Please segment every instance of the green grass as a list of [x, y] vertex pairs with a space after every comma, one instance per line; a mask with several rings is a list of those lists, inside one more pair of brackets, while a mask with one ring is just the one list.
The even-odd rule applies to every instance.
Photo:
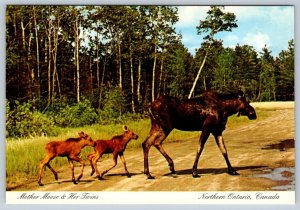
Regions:
[[[98, 125], [86, 126], [78, 128], [60, 128], [58, 137], [35, 137], [23, 139], [6, 139], [6, 171], [7, 177], [6, 181], [8, 190], [30, 180], [35, 180], [37, 176], [39, 163], [44, 157], [45, 153], [44, 148], [47, 143], [54, 140], [64, 140], [70, 137], [76, 137], [78, 132], [83, 131], [91, 136], [93, 140], [102, 139], [108, 139], [117, 134], [121, 134], [123, 131], [123, 124], [114, 124], [110, 125]], [[138, 140], [130, 142], [127, 147], [130, 150], [137, 149], [141, 149], [141, 144], [148, 135], [150, 128], [150, 119], [143, 119], [136, 121], [124, 122], [130, 130], [132, 130], [139, 135]], [[227, 129], [230, 129], [256, 122], [271, 116], [274, 110], [268, 110], [258, 109], [257, 112], [258, 119], [251, 121], [246, 117], [241, 117], [233, 116], [229, 118], [227, 125]], [[188, 139], [191, 138], [199, 139], [199, 132], [186, 132], [177, 130], [173, 130], [164, 142], [168, 142]], [[56, 170], [68, 164], [66, 158], [56, 158], [50, 163]], [[86, 161], [86, 156], [94, 150], [90, 147], [85, 147], [80, 156]]]

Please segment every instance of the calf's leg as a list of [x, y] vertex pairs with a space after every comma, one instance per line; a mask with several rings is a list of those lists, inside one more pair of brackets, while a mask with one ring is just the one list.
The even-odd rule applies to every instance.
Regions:
[[93, 153], [88, 155], [88, 159], [90, 163], [91, 168], [92, 170], [90, 175], [92, 176], [94, 174], [95, 170], [95, 168], [93, 164], [93, 161], [92, 161], [96, 154], [97, 153]]
[[75, 179], [74, 170], [74, 166], [73, 162], [69, 157], [68, 160], [71, 171], [72, 175], [72, 181], [74, 184], [78, 184], [77, 183]]
[[52, 168], [49, 162], [45, 165], [52, 171], [53, 175], [54, 173], [55, 180], [58, 180], [58, 176], [56, 171]]
[[[44, 186], [43, 185], [41, 181], [42, 177], [42, 173], [43, 169], [45, 166], [46, 165], [55, 157], [52, 155], [47, 154], [45, 158], [40, 162], [39, 169], [38, 179], [38, 183], [40, 186]], [[57, 177], [57, 173], [53, 170], [50, 169], [53, 173], [55, 177], [56, 179]]]
[[113, 157], [114, 165], [110, 168], [106, 170], [101, 173], [100, 180], [102, 178], [104, 174], [109, 173], [107, 172], [114, 168], [117, 164], [117, 162], [118, 154], [115, 154], [114, 152]]
[[81, 171], [77, 179], [78, 182], [81, 178], [82, 178], [84, 169], [84, 161], [78, 157], [76, 156], [72, 157], [71, 158], [71, 159], [77, 162], [81, 165]]
[[92, 167], [94, 170], [93, 172], [92, 170], [91, 177], [93, 174], [95, 170], [96, 174], [96, 177], [100, 179], [101, 179], [101, 177], [99, 171], [97, 167], [97, 162], [100, 158], [102, 155], [102, 154], [97, 152], [92, 158]]
[[124, 166], [125, 172], [128, 178], [129, 177], [130, 179], [131, 176], [127, 169], [126, 164], [126, 162], [123, 154], [121, 154], [119, 155], [122, 162]]

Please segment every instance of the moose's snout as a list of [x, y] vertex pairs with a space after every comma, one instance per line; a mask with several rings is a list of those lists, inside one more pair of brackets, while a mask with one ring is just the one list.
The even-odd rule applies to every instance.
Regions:
[[248, 115], [248, 117], [250, 120], [254, 120], [257, 119], [256, 113], [250, 113], [252, 114]]

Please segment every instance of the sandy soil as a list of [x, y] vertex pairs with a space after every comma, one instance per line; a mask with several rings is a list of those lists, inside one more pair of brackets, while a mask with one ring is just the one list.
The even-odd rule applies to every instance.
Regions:
[[[105, 180], [98, 180], [94, 177], [90, 177], [90, 166], [86, 165], [84, 176], [79, 184], [75, 185], [70, 181], [70, 169], [66, 167], [58, 171], [59, 181], [55, 181], [52, 174], [48, 169], [44, 173], [43, 182], [45, 185], [40, 188], [35, 181], [14, 190], [59, 191], [237, 191], [260, 190], [293, 190], [295, 186], [294, 181], [294, 149], [293, 145], [294, 141], [294, 103], [288, 103], [262, 104], [253, 103], [254, 107], [266, 108], [279, 107], [282, 109], [271, 110], [272, 116], [263, 120], [233, 129], [226, 129], [223, 134], [231, 163], [240, 174], [239, 176], [232, 176], [227, 173], [227, 168], [224, 160], [212, 136], [208, 141], [199, 162], [198, 169], [201, 178], [192, 178], [191, 174], [191, 170], [195, 157], [198, 139], [190, 139], [173, 142], [164, 142], [164, 147], [168, 154], [173, 158], [175, 165], [176, 175], [171, 175], [168, 168], [168, 164], [160, 153], [153, 147], [150, 151], [150, 155], [149, 160], [151, 173], [157, 178], [153, 180], [147, 180], [143, 172], [143, 150], [125, 151], [125, 155], [128, 170], [132, 173], [132, 178], [127, 178], [124, 174], [123, 166], [120, 160], [117, 166], [104, 176]], [[112, 165], [114, 161], [110, 158], [97, 163], [100, 171], [106, 169]], [[77, 175], [80, 167], [76, 167]]]

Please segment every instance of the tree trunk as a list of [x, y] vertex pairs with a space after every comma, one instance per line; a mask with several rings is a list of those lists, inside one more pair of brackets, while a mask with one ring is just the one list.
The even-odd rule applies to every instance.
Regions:
[[[28, 80], [28, 86], [29, 92], [28, 92], [30, 100], [31, 99], [33, 98], [33, 88], [32, 88], [34, 84], [34, 71], [33, 67], [31, 70], [31, 44], [32, 38], [29, 34], [28, 38], [27, 55], [27, 64]], [[29, 31], [31, 31], [31, 24], [29, 21]]]
[[120, 40], [117, 41], [118, 49], [118, 56], [119, 72], [119, 87], [122, 91], [122, 65], [121, 61], [122, 63], [121, 52], [121, 45]]
[[40, 97], [41, 93], [41, 89], [40, 73], [40, 63], [39, 40], [37, 27], [36, 14], [36, 10], [34, 5], [33, 8], [33, 16], [34, 28], [35, 34], [36, 50], [36, 75], [37, 77], [35, 81], [36, 88], [37, 92], [37, 96]]
[[21, 26], [22, 36], [22, 47], [24, 51], [25, 49], [25, 29], [23, 20], [21, 20], [21, 24], [20, 22]]
[[93, 68], [92, 70], [93, 64], [93, 59], [92, 61], [93, 57], [93, 56], [90, 55], [89, 60], [89, 64], [90, 78], [90, 86], [92, 94], [94, 93], [93, 86]]
[[103, 87], [105, 74], [106, 68], [107, 57], [105, 56], [103, 64], [103, 69], [102, 74], [100, 87], [99, 100], [99, 104], [98, 108], [102, 108], [99, 106], [101, 105], [102, 97]]
[[100, 75], [99, 60], [99, 41], [98, 32], [97, 30], [96, 43], [96, 67], [97, 83], [97, 88], [99, 91], [100, 85]]
[[161, 92], [162, 81], [163, 75], [163, 69], [164, 61], [164, 57], [162, 56], [161, 64], [160, 69], [160, 74], [159, 79], [158, 90], [157, 97], [160, 96]]
[[48, 50], [47, 54], [48, 70], [48, 101], [47, 105], [48, 107], [51, 103], [51, 53], [52, 49], [51, 42], [51, 24], [49, 20], [48, 38]]
[[137, 86], [137, 94], [138, 106], [142, 105], [141, 104], [141, 100], [142, 100], [140, 91], [141, 87], [141, 66], [142, 62], [140, 57], [138, 63], [138, 71]]
[[39, 82], [40, 76], [40, 65], [39, 50], [39, 44], [38, 33], [37, 26], [36, 17], [36, 13], [35, 6], [33, 6], [33, 15], [34, 23], [35, 33], [36, 49], [36, 58], [37, 66], [36, 64], [37, 68], [37, 79]]
[[208, 51], [206, 51], [204, 58], [200, 67], [197, 75], [195, 79], [192, 87], [189, 94], [188, 98], [189, 100], [192, 96], [192, 95], [194, 92], [195, 87], [200, 75], [205, 63], [207, 57]]
[[156, 65], [157, 55], [157, 51], [156, 53], [157, 47], [155, 43], [154, 56], [154, 60], [152, 72], [152, 101], [156, 100], [155, 99], [155, 73]]
[[74, 31], [75, 31], [75, 55], [76, 73], [76, 97], [78, 103], [80, 100], [80, 76], [79, 59], [79, 23], [78, 16], [76, 15]]
[[129, 51], [130, 57], [130, 67], [131, 83], [131, 98], [132, 112], [135, 113], [135, 109], [134, 96], [134, 78], [133, 65], [132, 50], [131, 43], [130, 45], [130, 49], [129, 47], [130, 53]]
[[189, 94], [188, 98], [190, 99], [192, 95], [194, 92], [195, 87], [200, 75], [206, 61], [208, 53], [212, 44], [212, 40], [209, 44], [209, 45], [205, 53], [205, 54], [204, 58], [200, 67], [197, 75], [195, 79], [192, 87]]

